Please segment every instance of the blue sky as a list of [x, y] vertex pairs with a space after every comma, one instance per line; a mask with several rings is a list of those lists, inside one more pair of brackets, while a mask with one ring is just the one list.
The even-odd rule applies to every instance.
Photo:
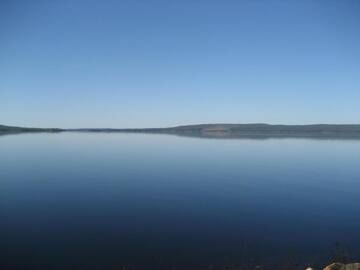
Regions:
[[2, 0], [0, 6], [0, 124], [47, 127], [158, 127], [182, 124], [223, 122], [232, 123], [262, 122], [291, 124], [326, 123], [360, 123], [360, 1], [354, 0], [335, 1], [327, 0], [280, 1], [172, 0], [115, 1], [69, 0], [18, 1]]

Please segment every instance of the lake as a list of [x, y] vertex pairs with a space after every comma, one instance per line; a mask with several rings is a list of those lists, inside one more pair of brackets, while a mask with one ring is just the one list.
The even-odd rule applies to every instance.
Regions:
[[360, 140], [321, 139], [214, 139], [183, 137], [171, 135], [107, 133], [65, 133], [51, 134], [40, 134], [0, 135], [0, 268], [4, 270], [83, 269], [214, 269], [218, 266], [233, 265], [298, 263], [302, 265], [328, 263], [332, 258], [336, 242], [345, 249], [350, 258], [360, 259]]

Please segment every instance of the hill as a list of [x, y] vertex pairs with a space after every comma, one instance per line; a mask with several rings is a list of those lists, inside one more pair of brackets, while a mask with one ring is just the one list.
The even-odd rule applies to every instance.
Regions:
[[104, 132], [108, 133], [112, 132], [133, 133], [154, 133], [171, 134], [184, 136], [207, 137], [227, 137], [231, 138], [242, 137], [326, 137], [335, 137], [360, 138], [360, 125], [333, 125], [327, 124], [305, 125], [274, 125], [258, 123], [260, 124], [221, 124], [210, 124], [188, 125], [165, 128], [124, 129], [102, 128], [70, 129], [62, 129], [52, 128], [48, 129], [40, 128], [35, 128], [17, 127], [0, 125], [0, 132], [5, 133], [39, 132]]

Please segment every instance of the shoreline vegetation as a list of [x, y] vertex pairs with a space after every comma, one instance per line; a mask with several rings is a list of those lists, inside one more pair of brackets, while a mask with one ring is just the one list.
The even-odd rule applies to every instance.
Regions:
[[281, 125], [259, 124], [202, 124], [198, 125], [188, 125], [164, 128], [127, 128], [123, 129], [109, 128], [85, 128], [75, 129], [45, 128], [20, 127], [0, 125], [0, 135], [7, 134], [30, 133], [42, 133], [74, 132], [109, 133], [141, 133], [164, 134], [193, 137], [208, 138], [286, 138], [290, 137], [295, 138], [341, 138], [360, 139], [360, 125], [354, 124], [325, 124], [303, 125]]

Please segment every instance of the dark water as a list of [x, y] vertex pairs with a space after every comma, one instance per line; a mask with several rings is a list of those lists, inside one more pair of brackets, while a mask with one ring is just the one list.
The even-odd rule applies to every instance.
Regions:
[[163, 135], [62, 133], [58, 134], [33, 134], [0, 136], [0, 270], [19, 269], [189, 269], [214, 265], [279, 262], [290, 258], [305, 264], [328, 260], [336, 241], [347, 249], [350, 257], [360, 259], [360, 140], [268, 139], [264, 140], [238, 139], [229, 140], [190, 138]]

